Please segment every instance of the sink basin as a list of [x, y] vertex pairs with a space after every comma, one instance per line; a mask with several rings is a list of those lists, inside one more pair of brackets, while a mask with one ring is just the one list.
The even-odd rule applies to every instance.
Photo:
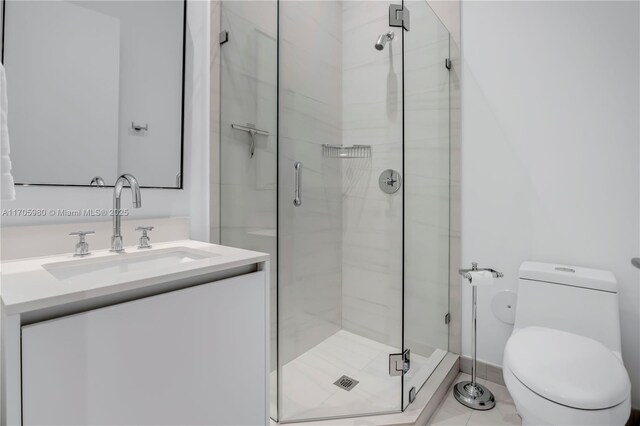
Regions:
[[49, 273], [59, 280], [74, 279], [80, 278], [85, 279], [95, 279], [116, 274], [123, 274], [134, 272], [165, 270], [193, 261], [219, 256], [218, 254], [182, 247], [176, 247], [167, 249], [153, 250], [144, 252], [126, 253], [91, 259], [91, 257], [70, 261], [53, 263], [42, 265]]

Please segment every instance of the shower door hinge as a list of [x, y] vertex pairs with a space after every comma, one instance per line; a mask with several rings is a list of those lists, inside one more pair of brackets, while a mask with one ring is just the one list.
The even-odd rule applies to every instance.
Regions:
[[410, 368], [410, 350], [406, 349], [403, 353], [391, 354], [389, 356], [389, 376], [400, 376], [408, 372]]
[[219, 33], [219, 44], [221, 45], [229, 41], [229, 32], [226, 30], [224, 30]]
[[399, 4], [391, 4], [389, 7], [389, 26], [394, 27], [401, 27], [408, 31], [410, 30], [410, 11], [406, 8]]
[[445, 68], [448, 68], [446, 69], [451, 70], [452, 65], [451, 60], [450, 58], [446, 58], [444, 62], [445, 64]]
[[450, 313], [446, 313], [444, 317], [444, 321], [447, 326], [450, 322]]

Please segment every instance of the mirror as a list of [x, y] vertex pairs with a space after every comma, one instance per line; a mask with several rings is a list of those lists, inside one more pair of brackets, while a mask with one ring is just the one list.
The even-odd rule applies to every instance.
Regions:
[[112, 186], [119, 175], [129, 173], [135, 175], [142, 187], [181, 188], [183, 143], [184, 93], [184, 56], [186, 0], [157, 0], [123, 1], [95, 0], [73, 1], [51, 0], [38, 1], [4, 0], [2, 58], [7, 77], [8, 117], [14, 178], [17, 184], [40, 185], [90, 186], [93, 179], [100, 176], [105, 186]]

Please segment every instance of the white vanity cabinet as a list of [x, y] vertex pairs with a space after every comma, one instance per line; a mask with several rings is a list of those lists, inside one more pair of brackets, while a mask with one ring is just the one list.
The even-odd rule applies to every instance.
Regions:
[[[269, 264], [267, 255], [208, 245], [222, 255], [186, 265], [180, 272], [109, 287], [96, 285], [84, 291], [65, 293], [59, 289], [55, 298], [38, 296], [3, 288], [2, 349], [2, 410], [0, 424], [55, 425], [266, 425], [269, 419]], [[58, 286], [79, 287], [81, 282], [61, 281]], [[202, 250], [208, 248], [201, 243], [188, 243]]]
[[264, 424], [266, 407], [265, 382], [265, 272], [258, 272], [171, 292], [22, 327], [22, 351], [23, 425], [167, 424], [246, 425]]

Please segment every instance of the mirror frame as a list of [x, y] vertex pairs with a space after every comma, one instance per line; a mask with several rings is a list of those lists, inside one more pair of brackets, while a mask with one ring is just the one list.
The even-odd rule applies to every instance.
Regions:
[[[180, 190], [184, 189], [184, 162], [185, 140], [185, 88], [186, 66], [186, 43], [187, 21], [187, 0], [172, 0], [175, 1], [182, 1], [183, 5], [182, 53], [182, 67], [181, 90], [181, 122], [180, 126], [181, 130], [180, 143], [180, 185], [167, 187], [163, 186], [145, 186], [141, 185], [140, 188], [161, 189]], [[13, 185], [25, 187], [32, 186], [57, 187], [62, 187], [113, 188], [115, 185], [94, 186], [90, 185], [68, 184], [30, 183], [21, 183], [17, 182]], [[4, 65], [5, 37], [6, 5], [8, 0], [1, 0], [2, 6], [0, 10], [2, 15], [1, 19], [2, 29], [0, 36], [0, 61]], [[16, 2], [21, 0], [12, 0]]]

